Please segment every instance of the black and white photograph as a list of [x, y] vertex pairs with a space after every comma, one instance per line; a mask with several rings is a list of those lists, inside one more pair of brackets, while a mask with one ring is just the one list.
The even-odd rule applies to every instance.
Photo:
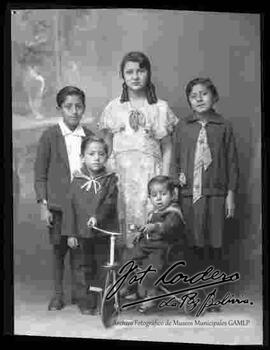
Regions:
[[198, 344], [263, 345], [263, 280], [262, 239], [261, 158], [262, 89], [261, 84], [261, 15], [257, 13], [200, 11], [140, 8], [88, 8], [15, 8], [10, 10], [11, 28], [11, 63], [13, 210], [14, 335]]

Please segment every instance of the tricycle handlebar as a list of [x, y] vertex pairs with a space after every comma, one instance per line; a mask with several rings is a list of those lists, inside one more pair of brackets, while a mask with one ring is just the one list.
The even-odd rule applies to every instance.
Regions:
[[114, 236], [121, 236], [124, 234], [117, 232], [113, 232], [101, 229], [95, 226], [92, 227], [92, 228], [103, 233], [107, 235]]

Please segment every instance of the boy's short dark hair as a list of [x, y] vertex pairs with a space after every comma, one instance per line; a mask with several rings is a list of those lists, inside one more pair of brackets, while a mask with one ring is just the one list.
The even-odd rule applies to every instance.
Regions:
[[199, 77], [189, 81], [189, 82], [186, 87], [185, 90], [187, 100], [190, 105], [189, 98], [189, 97], [193, 87], [196, 85], [203, 85], [208, 89], [210, 90], [214, 98], [214, 99], [216, 103], [219, 99], [219, 95], [216, 87], [213, 83], [210, 78], [205, 78]]
[[166, 185], [167, 190], [173, 195], [174, 190], [176, 186], [174, 180], [168, 176], [163, 175], [159, 175], [154, 177], [148, 182], [148, 195], [150, 196], [152, 186], [155, 184], [162, 184]]
[[108, 156], [108, 146], [104, 139], [100, 137], [94, 136], [88, 136], [82, 140], [81, 147], [81, 155], [84, 155], [85, 150], [88, 145], [94, 142], [96, 142], [102, 144], [104, 148], [104, 150], [107, 156]]
[[67, 86], [58, 91], [58, 92], [56, 96], [56, 100], [58, 108], [59, 107], [61, 107], [67, 97], [67, 96], [74, 95], [78, 95], [81, 100], [84, 106], [85, 106], [85, 93], [80, 89], [74, 86]]

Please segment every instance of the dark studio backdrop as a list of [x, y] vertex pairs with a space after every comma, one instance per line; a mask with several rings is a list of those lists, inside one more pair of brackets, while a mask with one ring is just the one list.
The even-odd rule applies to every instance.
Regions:
[[216, 109], [233, 123], [239, 153], [240, 185], [237, 201], [236, 219], [227, 225], [225, 241], [231, 272], [239, 270], [242, 278], [236, 289], [243, 294], [260, 296], [262, 292], [261, 229], [261, 137], [260, 26], [260, 17], [256, 14], [191, 12], [187, 11], [119, 9], [86, 9], [81, 10], [17, 10], [11, 17], [12, 59], [13, 161], [14, 186], [14, 271], [15, 281], [33, 285], [42, 294], [42, 286], [51, 284], [51, 252], [46, 228], [40, 221], [39, 208], [35, 201], [33, 185], [33, 167], [37, 143], [42, 131], [51, 123], [56, 122], [55, 97], [58, 89], [69, 84], [76, 85], [86, 92], [86, 110], [84, 122], [95, 131], [100, 114], [108, 101], [120, 94], [122, 81], [119, 76], [119, 65], [123, 55], [129, 51], [138, 50], [145, 52], [150, 58], [152, 65], [152, 79], [160, 98], [165, 99], [178, 117], [186, 115], [189, 111], [184, 92], [184, 88], [188, 81], [197, 76], [211, 77], [221, 95]]

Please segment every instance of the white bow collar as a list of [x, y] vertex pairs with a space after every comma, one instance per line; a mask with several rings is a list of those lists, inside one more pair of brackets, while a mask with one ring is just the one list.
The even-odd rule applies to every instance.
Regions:
[[86, 180], [87, 180], [81, 187], [81, 189], [86, 189], [84, 190], [89, 191], [93, 185], [94, 193], [96, 194], [100, 191], [101, 187], [101, 183], [98, 180], [111, 174], [106, 173], [96, 177], [90, 176], [87, 175], [79, 171], [78, 171], [74, 173], [74, 177], [78, 178], [82, 178]]

